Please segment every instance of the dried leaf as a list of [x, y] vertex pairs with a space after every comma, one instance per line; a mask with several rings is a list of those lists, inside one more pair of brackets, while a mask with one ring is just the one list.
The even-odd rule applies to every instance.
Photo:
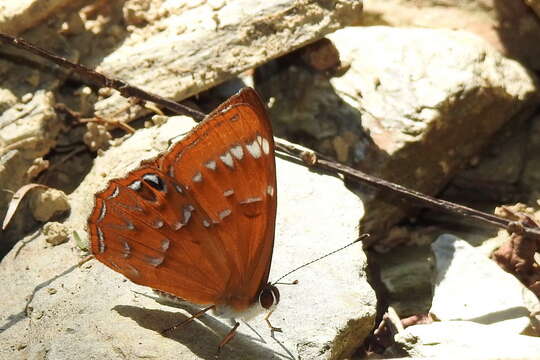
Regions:
[[6, 229], [8, 225], [16, 211], [21, 201], [27, 193], [31, 190], [35, 188], [43, 188], [47, 190], [48, 186], [41, 184], [31, 183], [25, 185], [18, 189], [16, 193], [13, 196], [9, 204], [7, 212], [2, 225], [2, 230]]

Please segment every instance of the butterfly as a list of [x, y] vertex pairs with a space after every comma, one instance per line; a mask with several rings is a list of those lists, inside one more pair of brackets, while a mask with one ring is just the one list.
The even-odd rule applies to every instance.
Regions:
[[[96, 259], [136, 283], [183, 300], [206, 307], [196, 317], [210, 309], [223, 317], [248, 319], [261, 310], [272, 311], [280, 296], [276, 286], [268, 282], [273, 249], [276, 215], [276, 176], [272, 128], [264, 105], [254, 89], [245, 88], [214, 110], [188, 134], [164, 153], [151, 160], [143, 161], [140, 166], [123, 177], [110, 181], [106, 189], [96, 194], [94, 207], [88, 221], [91, 250]], [[219, 350], [232, 338], [239, 322], [232, 329], [219, 345]]]

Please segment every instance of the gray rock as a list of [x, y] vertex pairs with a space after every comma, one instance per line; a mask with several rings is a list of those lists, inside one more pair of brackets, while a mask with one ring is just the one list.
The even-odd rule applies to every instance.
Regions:
[[507, 2], [492, 0], [470, 1], [445, 1], [443, 5], [440, 1], [422, 1], [421, 6], [415, 2], [399, 0], [374, 0], [365, 5], [364, 14], [362, 18], [362, 25], [367, 26], [381, 25], [397, 27], [460, 29], [474, 34], [481, 37], [496, 49], [510, 58], [516, 59], [526, 66], [536, 71], [540, 68], [540, 48], [531, 45], [540, 42], [540, 24], [537, 19], [540, 13], [540, 6], [538, 0], [531, 0]]
[[57, 216], [69, 211], [69, 205], [66, 194], [59, 190], [50, 188], [43, 191], [36, 191], [31, 194], [29, 206], [33, 216], [37, 221], [46, 222]]
[[[25, 104], [16, 104], [0, 114], [0, 183], [3, 191], [0, 191], [0, 218], [3, 219], [13, 194], [22, 186], [32, 181], [35, 174], [32, 169], [35, 164], [55, 146], [57, 137], [60, 132], [62, 125], [58, 120], [53, 108], [55, 101], [54, 96], [51, 92], [40, 90]], [[2, 238], [5, 242], [0, 246], [5, 246], [7, 242], [18, 241], [20, 232], [28, 231], [35, 224], [32, 220], [28, 220], [31, 216], [25, 207], [21, 206], [11, 222], [7, 230], [3, 232]]]
[[467, 320], [482, 324], [490, 324], [490, 328], [503, 330], [509, 334], [534, 334], [540, 323], [540, 302], [537, 297], [513, 276], [503, 270], [494, 262], [481, 253], [479, 249], [475, 249], [465, 241], [448, 234], [443, 234], [432, 245], [436, 260], [436, 273], [434, 281], [435, 286], [432, 306], [430, 312], [435, 318], [445, 321], [454, 320]]
[[71, 0], [52, 0], [44, 2], [37, 0], [30, 0], [26, 1], [22, 1], [12, 2], [8, 1], [4, 2], [0, 5], [0, 31], [5, 33], [16, 34], [35, 26], [48, 17], [52, 15], [60, 9], [74, 2]]
[[[360, 153], [359, 166], [369, 173], [431, 195], [436, 194], [468, 160], [480, 150], [503, 124], [512, 120], [538, 102], [534, 78], [518, 63], [503, 57], [479, 38], [468, 33], [456, 31], [419, 29], [395, 29], [384, 27], [374, 27], [366, 29], [346, 28], [330, 36], [340, 51], [343, 61], [352, 64], [345, 76], [331, 80], [336, 91], [348, 104], [365, 111], [368, 116], [362, 116], [362, 124], [376, 147]], [[382, 201], [371, 193], [366, 198], [366, 216], [362, 221], [365, 231], [372, 231], [394, 223], [403, 215], [401, 202], [388, 203], [388, 198]], [[348, 41], [353, 36], [355, 43]]]
[[540, 352], [540, 339], [535, 337], [513, 334], [499, 328], [466, 321], [444, 321], [430, 324], [416, 325], [410, 327], [395, 336], [397, 346], [409, 356], [421, 358], [449, 359], [516, 360], [537, 359]]
[[377, 263], [380, 270], [380, 278], [386, 292], [386, 298], [390, 306], [394, 308], [401, 319], [410, 316], [427, 312], [431, 305], [431, 301], [433, 293], [432, 286], [433, 257], [429, 246], [423, 246], [402, 246], [394, 248], [390, 252], [381, 254], [374, 252], [371, 254], [373, 261]]
[[[0, 277], [9, 280], [0, 296], [2, 325], [0, 354], [2, 358], [32, 358], [44, 353], [51, 358], [83, 358], [150, 357], [165, 359], [213, 359], [220, 339], [231, 329], [228, 321], [206, 315], [185, 327], [175, 330], [167, 337], [160, 335], [160, 331], [183, 320], [196, 310], [186, 305], [172, 308], [156, 302], [150, 289], [135, 285], [93, 259], [78, 269], [75, 264], [81, 259], [72, 242], [44, 249], [44, 238], [40, 236], [33, 241], [17, 247], [0, 263]], [[280, 358], [335, 359], [347, 357], [361, 344], [374, 325], [375, 294], [365, 280], [365, 256], [359, 243], [351, 247], [297, 272], [283, 281], [299, 279], [299, 285], [281, 285], [281, 302], [271, 318], [273, 325], [283, 328], [283, 333], [276, 333], [273, 339], [263, 318], [255, 318], [248, 326], [241, 324], [238, 334], [223, 351], [223, 359], [276, 359]], [[274, 255], [270, 279], [275, 279], [290, 270], [353, 240], [359, 235], [356, 226], [362, 208], [360, 200], [344, 186], [340, 179], [310, 172], [306, 168], [278, 159], [278, 215]], [[86, 219], [92, 208], [92, 193], [105, 186], [107, 179], [121, 175], [145, 158], [151, 157], [165, 148], [172, 134], [181, 134], [189, 124], [187, 118], [177, 117], [160, 126], [139, 131], [120, 146], [112, 148], [96, 159], [95, 166], [78, 189], [71, 195], [72, 215], [65, 224], [78, 233], [84, 245]], [[33, 293], [29, 315], [25, 316], [25, 298]]]
[[[333, 31], [356, 22], [361, 15], [362, 1], [333, 0], [328, 3], [314, 0], [291, 1], [287, 0], [271, 1], [235, 0], [217, 9], [210, 4], [203, 4], [180, 12], [176, 9], [170, 9], [167, 16], [152, 24], [152, 28], [136, 30], [110, 55], [105, 57], [99, 62], [98, 70], [165, 97], [177, 100], [184, 99], [232, 78], [243, 71], [250, 69], [316, 40]], [[126, 100], [116, 94], [97, 102], [96, 109], [104, 116], [124, 107], [128, 104]], [[153, 31], [153, 36], [146, 35]]]

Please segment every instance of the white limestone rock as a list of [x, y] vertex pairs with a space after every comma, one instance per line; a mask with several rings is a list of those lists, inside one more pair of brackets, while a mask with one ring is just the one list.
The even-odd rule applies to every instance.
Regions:
[[539, 329], [540, 320], [540, 302], [537, 297], [512, 275], [504, 271], [495, 263], [465, 241], [448, 234], [443, 234], [432, 245], [436, 260], [436, 273], [434, 281], [435, 286], [432, 306], [430, 312], [434, 317], [442, 321], [459, 320], [465, 320], [483, 324], [489, 324], [490, 328], [503, 330], [511, 334], [527, 334], [534, 333], [534, 329]]

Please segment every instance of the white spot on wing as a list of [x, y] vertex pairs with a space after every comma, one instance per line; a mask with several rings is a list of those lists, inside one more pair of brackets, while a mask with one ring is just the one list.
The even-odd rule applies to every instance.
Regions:
[[191, 217], [192, 213], [193, 210], [195, 209], [193, 205], [189, 204], [183, 207], [183, 219], [180, 225], [176, 230], [177, 230], [188, 223]]
[[162, 256], [156, 257], [145, 255], [144, 258], [144, 260], [154, 267], [161, 265], [164, 260], [164, 257]]
[[130, 255], [131, 248], [128, 243], [124, 241], [123, 244], [123, 250], [122, 255], [124, 258], [128, 258]]
[[232, 196], [234, 194], [234, 190], [232, 189], [227, 189], [229, 190], [225, 190], [223, 194], [226, 197]]
[[169, 249], [170, 243], [169, 239], [166, 238], [161, 240], [161, 250], [164, 252]]
[[191, 217], [191, 211], [184, 209], [184, 214], [183, 223], [186, 224], [188, 223]]
[[253, 158], [257, 159], [261, 157], [261, 151], [260, 144], [256, 141], [258, 140], [254, 140], [251, 144], [246, 144], [246, 147], [248, 151], [253, 157]]
[[124, 218], [124, 220], [126, 224], [126, 228], [129, 230], [135, 230], [135, 225], [129, 220], [125, 220]]
[[116, 186], [112, 194], [108, 197], [107, 198], [107, 199], [111, 199], [116, 198], [119, 194], [120, 191], [118, 186]]
[[268, 185], [267, 188], [266, 192], [267, 192], [268, 195], [272, 197], [274, 194], [274, 187], [272, 185]]
[[230, 215], [233, 212], [229, 209], [224, 209], [226, 210], [221, 211], [219, 214], [220, 219], [222, 220], [226, 217]]
[[208, 228], [212, 225], [211, 224], [208, 220], [204, 219], [203, 222], [203, 226], [207, 228]]
[[143, 176], [143, 180], [147, 183], [153, 188], [157, 190], [162, 192], [167, 193], [167, 188], [166, 183], [164, 183], [162, 179], [157, 175], [152, 173], [148, 173], [144, 175]]
[[105, 216], [107, 211], [106, 204], [104, 201], [100, 210], [100, 214], [96, 222], [100, 222]]
[[135, 191], [139, 191], [140, 190], [142, 186], [142, 182], [139, 180], [137, 180], [128, 185], [129, 188]]
[[241, 204], [248, 204], [256, 202], [258, 202], [262, 201], [262, 198], [258, 197], [252, 197], [248, 198], [239, 202]]
[[264, 139], [263, 137], [261, 146], [263, 151], [266, 155], [268, 155], [270, 151], [270, 146], [269, 142], [265, 137]]
[[192, 180], [197, 183], [202, 182], [203, 178], [202, 179], [202, 174], [199, 172], [198, 172], [193, 176]]
[[99, 227], [96, 227], [97, 231], [98, 238], [99, 244], [99, 252], [102, 253], [104, 252], [106, 248], [105, 244], [104, 235], [102, 231]]
[[159, 229], [163, 227], [164, 225], [164, 221], [161, 219], [155, 219], [152, 224], [153, 227], [157, 229]]
[[234, 164], [232, 156], [230, 152], [227, 152], [222, 155], [219, 156], [222, 162], [227, 166], [232, 169], [234, 168]]
[[217, 166], [216, 162], [213, 160], [211, 160], [205, 163], [205, 167], [211, 170], [215, 171]]
[[131, 264], [127, 264], [127, 267], [131, 275], [131, 276], [135, 277], [139, 277], [140, 275], [139, 271], [133, 266]]
[[236, 159], [240, 160], [242, 159], [244, 154], [243, 149], [240, 145], [235, 145], [231, 147], [230, 151], [232, 154]]

